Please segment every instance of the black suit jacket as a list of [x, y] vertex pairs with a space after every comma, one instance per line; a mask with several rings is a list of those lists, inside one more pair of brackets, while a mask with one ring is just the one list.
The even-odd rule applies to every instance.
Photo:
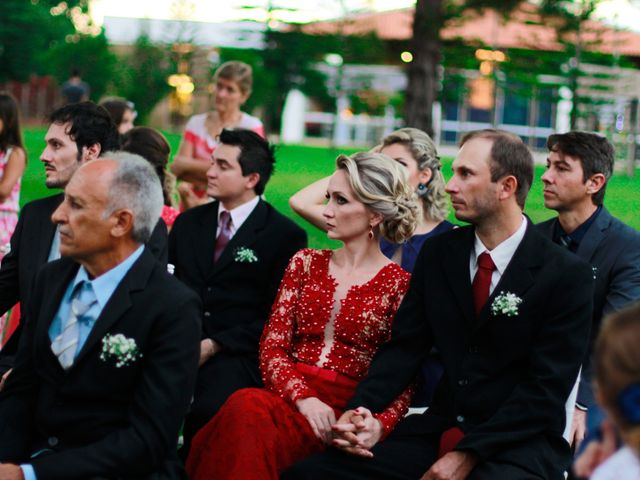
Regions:
[[[253, 211], [235, 234], [215, 264], [213, 259], [215, 245], [219, 202], [214, 202], [188, 210], [178, 217], [169, 236], [169, 262], [175, 266], [175, 276], [198, 293], [203, 303], [203, 338], [214, 338], [227, 352], [257, 355], [259, 339], [287, 264], [292, 255], [307, 244], [306, 232], [261, 199]], [[237, 249], [243, 247], [251, 249], [257, 258], [257, 262], [241, 262], [236, 257]]]
[[[519, 459], [544, 478], [551, 478], [569, 464], [570, 456], [568, 446], [562, 438], [565, 421], [564, 406], [576, 378], [587, 344], [591, 312], [592, 278], [589, 266], [546, 239], [530, 224], [520, 245], [478, 318], [474, 314], [469, 264], [474, 240], [474, 227], [464, 227], [447, 232], [425, 242], [417, 261], [408, 291], [394, 321], [391, 340], [381, 348], [374, 359], [367, 376], [359, 385], [349, 407], [365, 406], [380, 412], [411, 382], [432, 345], [438, 348], [444, 367], [444, 375], [438, 386], [432, 406], [424, 415], [406, 417], [397, 428], [406, 423], [414, 433], [438, 432], [456, 425], [466, 433], [456, 449], [473, 451], [483, 460], [488, 460], [520, 442], [538, 441], [543, 451], [529, 451], [526, 459]], [[514, 294], [523, 300], [515, 316], [491, 313], [491, 304], [501, 292]]]
[[[0, 314], [5, 313], [19, 301], [24, 309], [28, 304], [32, 285], [39, 268], [47, 262], [56, 228], [51, 219], [53, 213], [63, 200], [64, 193], [55, 195], [30, 202], [23, 207], [15, 230], [11, 239], [11, 251], [4, 257], [0, 266]], [[167, 242], [167, 227], [161, 219], [156, 226], [148, 243], [150, 250], [160, 261], [166, 264], [168, 255]], [[19, 328], [12, 336], [3, 349], [3, 355], [13, 355], [17, 349], [21, 328]]]
[[[592, 369], [591, 356], [595, 339], [599, 331], [602, 319], [609, 313], [619, 310], [628, 304], [640, 299], [640, 233], [614, 217], [603, 207], [581, 241], [576, 254], [592, 266], [595, 280], [594, 303], [590, 345], [583, 365], [577, 401], [588, 408], [596, 404], [592, 384]], [[547, 238], [552, 239], [558, 221], [557, 216], [536, 226]]]
[[[14, 368], [0, 397], [0, 462], [31, 463], [39, 480], [55, 479], [118, 478], [181, 478], [181, 469], [175, 452], [179, 429], [193, 392], [199, 355], [200, 303], [196, 295], [166, 272], [165, 268], [146, 249], [117, 287], [94, 326], [72, 367], [65, 373], [52, 351], [48, 330], [66, 289], [79, 266], [68, 258], [47, 264], [39, 273], [28, 309], [25, 329]], [[134, 340], [143, 356], [128, 366], [117, 368], [113, 359], [101, 360], [102, 340], [108, 334], [122, 334]], [[43, 448], [53, 449], [53, 453], [29, 460], [29, 455]]]

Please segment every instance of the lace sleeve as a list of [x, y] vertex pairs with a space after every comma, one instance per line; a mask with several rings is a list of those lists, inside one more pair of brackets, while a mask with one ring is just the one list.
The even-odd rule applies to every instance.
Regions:
[[414, 383], [402, 392], [383, 412], [373, 415], [381, 422], [384, 432], [382, 439], [383, 439], [394, 429], [396, 425], [404, 416], [408, 410], [411, 401], [414, 393]]
[[315, 391], [307, 386], [303, 378], [295, 368], [295, 362], [291, 355], [292, 339], [295, 328], [296, 314], [299, 304], [300, 292], [303, 285], [311, 256], [309, 250], [302, 250], [292, 258], [286, 270], [274, 302], [269, 320], [263, 332], [260, 344], [260, 366], [262, 378], [266, 388], [277, 393], [284, 399], [293, 403], [297, 400], [317, 395]]

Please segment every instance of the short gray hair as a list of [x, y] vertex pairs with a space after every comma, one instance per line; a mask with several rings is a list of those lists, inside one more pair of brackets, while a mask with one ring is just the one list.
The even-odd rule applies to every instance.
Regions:
[[100, 158], [107, 160], [113, 160], [117, 162], [118, 166], [113, 174], [104, 215], [106, 217], [119, 209], [130, 209], [134, 215], [132, 234], [132, 238], [139, 243], [147, 243], [155, 227], [159, 220], [163, 204], [163, 195], [160, 180], [153, 167], [141, 156], [123, 151], [115, 152], [105, 152]]

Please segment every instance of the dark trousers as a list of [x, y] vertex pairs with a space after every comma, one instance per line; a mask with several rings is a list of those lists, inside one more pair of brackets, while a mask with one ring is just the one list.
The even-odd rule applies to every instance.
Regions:
[[[286, 480], [342, 479], [359, 480], [387, 479], [392, 480], [417, 480], [426, 472], [437, 459], [440, 432], [420, 433], [415, 427], [419, 421], [416, 415], [403, 420], [385, 441], [381, 442], [372, 449], [373, 458], [361, 458], [333, 449], [312, 456], [292, 466], [282, 474], [281, 479]], [[536, 437], [530, 441], [513, 445], [508, 449], [498, 454], [489, 461], [479, 463], [469, 476], [468, 480], [558, 480], [565, 479], [563, 473], [568, 463], [569, 455], [557, 455], [558, 451], [550, 445], [546, 438]], [[560, 450], [568, 454], [568, 449], [560, 445]]]
[[182, 458], [186, 460], [191, 441], [198, 431], [211, 420], [229, 396], [239, 389], [262, 386], [257, 357], [230, 354], [222, 351], [206, 362], [199, 368], [194, 395], [194, 399], [186, 418], [183, 431], [184, 443], [180, 453]]

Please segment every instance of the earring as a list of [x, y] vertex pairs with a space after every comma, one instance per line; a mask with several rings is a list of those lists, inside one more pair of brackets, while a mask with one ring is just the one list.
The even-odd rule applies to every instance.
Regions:
[[369, 240], [373, 240], [374, 238], [373, 226], [370, 225], [370, 229], [368, 233], [368, 236]]
[[418, 196], [423, 197], [427, 196], [430, 190], [430, 189], [427, 185], [427, 184], [420, 183], [417, 188], [417, 192], [416, 192]]

